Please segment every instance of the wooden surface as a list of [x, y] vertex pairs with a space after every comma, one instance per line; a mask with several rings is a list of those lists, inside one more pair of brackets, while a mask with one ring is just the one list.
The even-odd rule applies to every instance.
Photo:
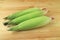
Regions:
[[[0, 0], [0, 40], [60, 40], [60, 0]], [[17, 11], [25, 9], [31, 7], [31, 6], [34, 7], [38, 7], [43, 8], [44, 7], [48, 9], [50, 11], [45, 15], [52, 17], [54, 17], [54, 19], [51, 23], [47, 25], [42, 28], [37, 29], [28, 31], [16, 32], [7, 31], [7, 27], [3, 25], [4, 20], [2, 19], [5, 17]]]

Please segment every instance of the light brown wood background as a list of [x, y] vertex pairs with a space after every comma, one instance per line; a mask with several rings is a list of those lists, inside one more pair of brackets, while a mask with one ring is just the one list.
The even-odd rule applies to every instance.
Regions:
[[[0, 40], [60, 40], [60, 0], [0, 0]], [[16, 32], [7, 31], [7, 27], [3, 25], [4, 20], [2, 19], [5, 17], [17, 11], [22, 10], [30, 7], [38, 7], [43, 8], [44, 7], [48, 9], [50, 11], [45, 15], [49, 16], [54, 17], [54, 19], [51, 23], [47, 25], [42, 28], [37, 29], [28, 31]]]

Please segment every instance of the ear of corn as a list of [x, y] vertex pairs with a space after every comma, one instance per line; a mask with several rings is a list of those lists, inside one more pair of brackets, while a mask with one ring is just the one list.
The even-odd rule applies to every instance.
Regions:
[[47, 24], [51, 21], [51, 18], [50, 18], [46, 16], [40, 16], [42, 17], [37, 17], [23, 22], [19, 24], [18, 25], [13, 27], [8, 30], [12, 31], [16, 31], [23, 30], [27, 30], [39, 27], [43, 26]]
[[11, 20], [23, 15], [28, 14], [35, 11], [42, 10], [38, 8], [31, 8], [21, 11], [15, 13], [4, 18], [7, 19]]
[[44, 15], [44, 12], [42, 10], [40, 11], [41, 10], [37, 11], [24, 15], [14, 19], [7, 23], [10, 24], [18, 24], [24, 21], [37, 17]]

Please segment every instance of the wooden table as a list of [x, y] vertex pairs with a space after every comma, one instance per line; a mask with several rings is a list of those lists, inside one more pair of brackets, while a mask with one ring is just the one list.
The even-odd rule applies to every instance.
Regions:
[[[0, 0], [0, 40], [60, 40], [60, 0], [20, 0], [22, 1], [18, 0]], [[44, 8], [44, 7], [48, 9], [50, 11], [45, 15], [52, 17], [54, 17], [54, 21], [53, 19], [52, 22], [49, 24], [41, 28], [36, 29], [32, 30], [19, 32], [15, 32], [7, 31], [7, 27], [3, 25], [3, 24], [5, 20], [3, 18], [11, 14], [16, 12], [17, 11], [22, 10], [30, 7], [37, 7]]]

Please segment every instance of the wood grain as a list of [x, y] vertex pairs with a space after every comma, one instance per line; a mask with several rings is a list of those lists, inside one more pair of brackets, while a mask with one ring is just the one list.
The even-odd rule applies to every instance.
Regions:
[[[0, 40], [60, 40], [60, 0], [21, 0], [23, 1], [19, 0], [0, 0]], [[19, 32], [15, 32], [7, 31], [7, 27], [3, 25], [3, 24], [5, 20], [3, 18], [11, 14], [24, 9], [29, 8], [30, 7], [35, 7], [44, 8], [44, 7], [48, 9], [49, 11], [46, 15], [50, 17], [54, 17], [54, 21], [53, 19], [52, 22], [49, 24], [41, 28], [36, 29], [32, 30]]]

